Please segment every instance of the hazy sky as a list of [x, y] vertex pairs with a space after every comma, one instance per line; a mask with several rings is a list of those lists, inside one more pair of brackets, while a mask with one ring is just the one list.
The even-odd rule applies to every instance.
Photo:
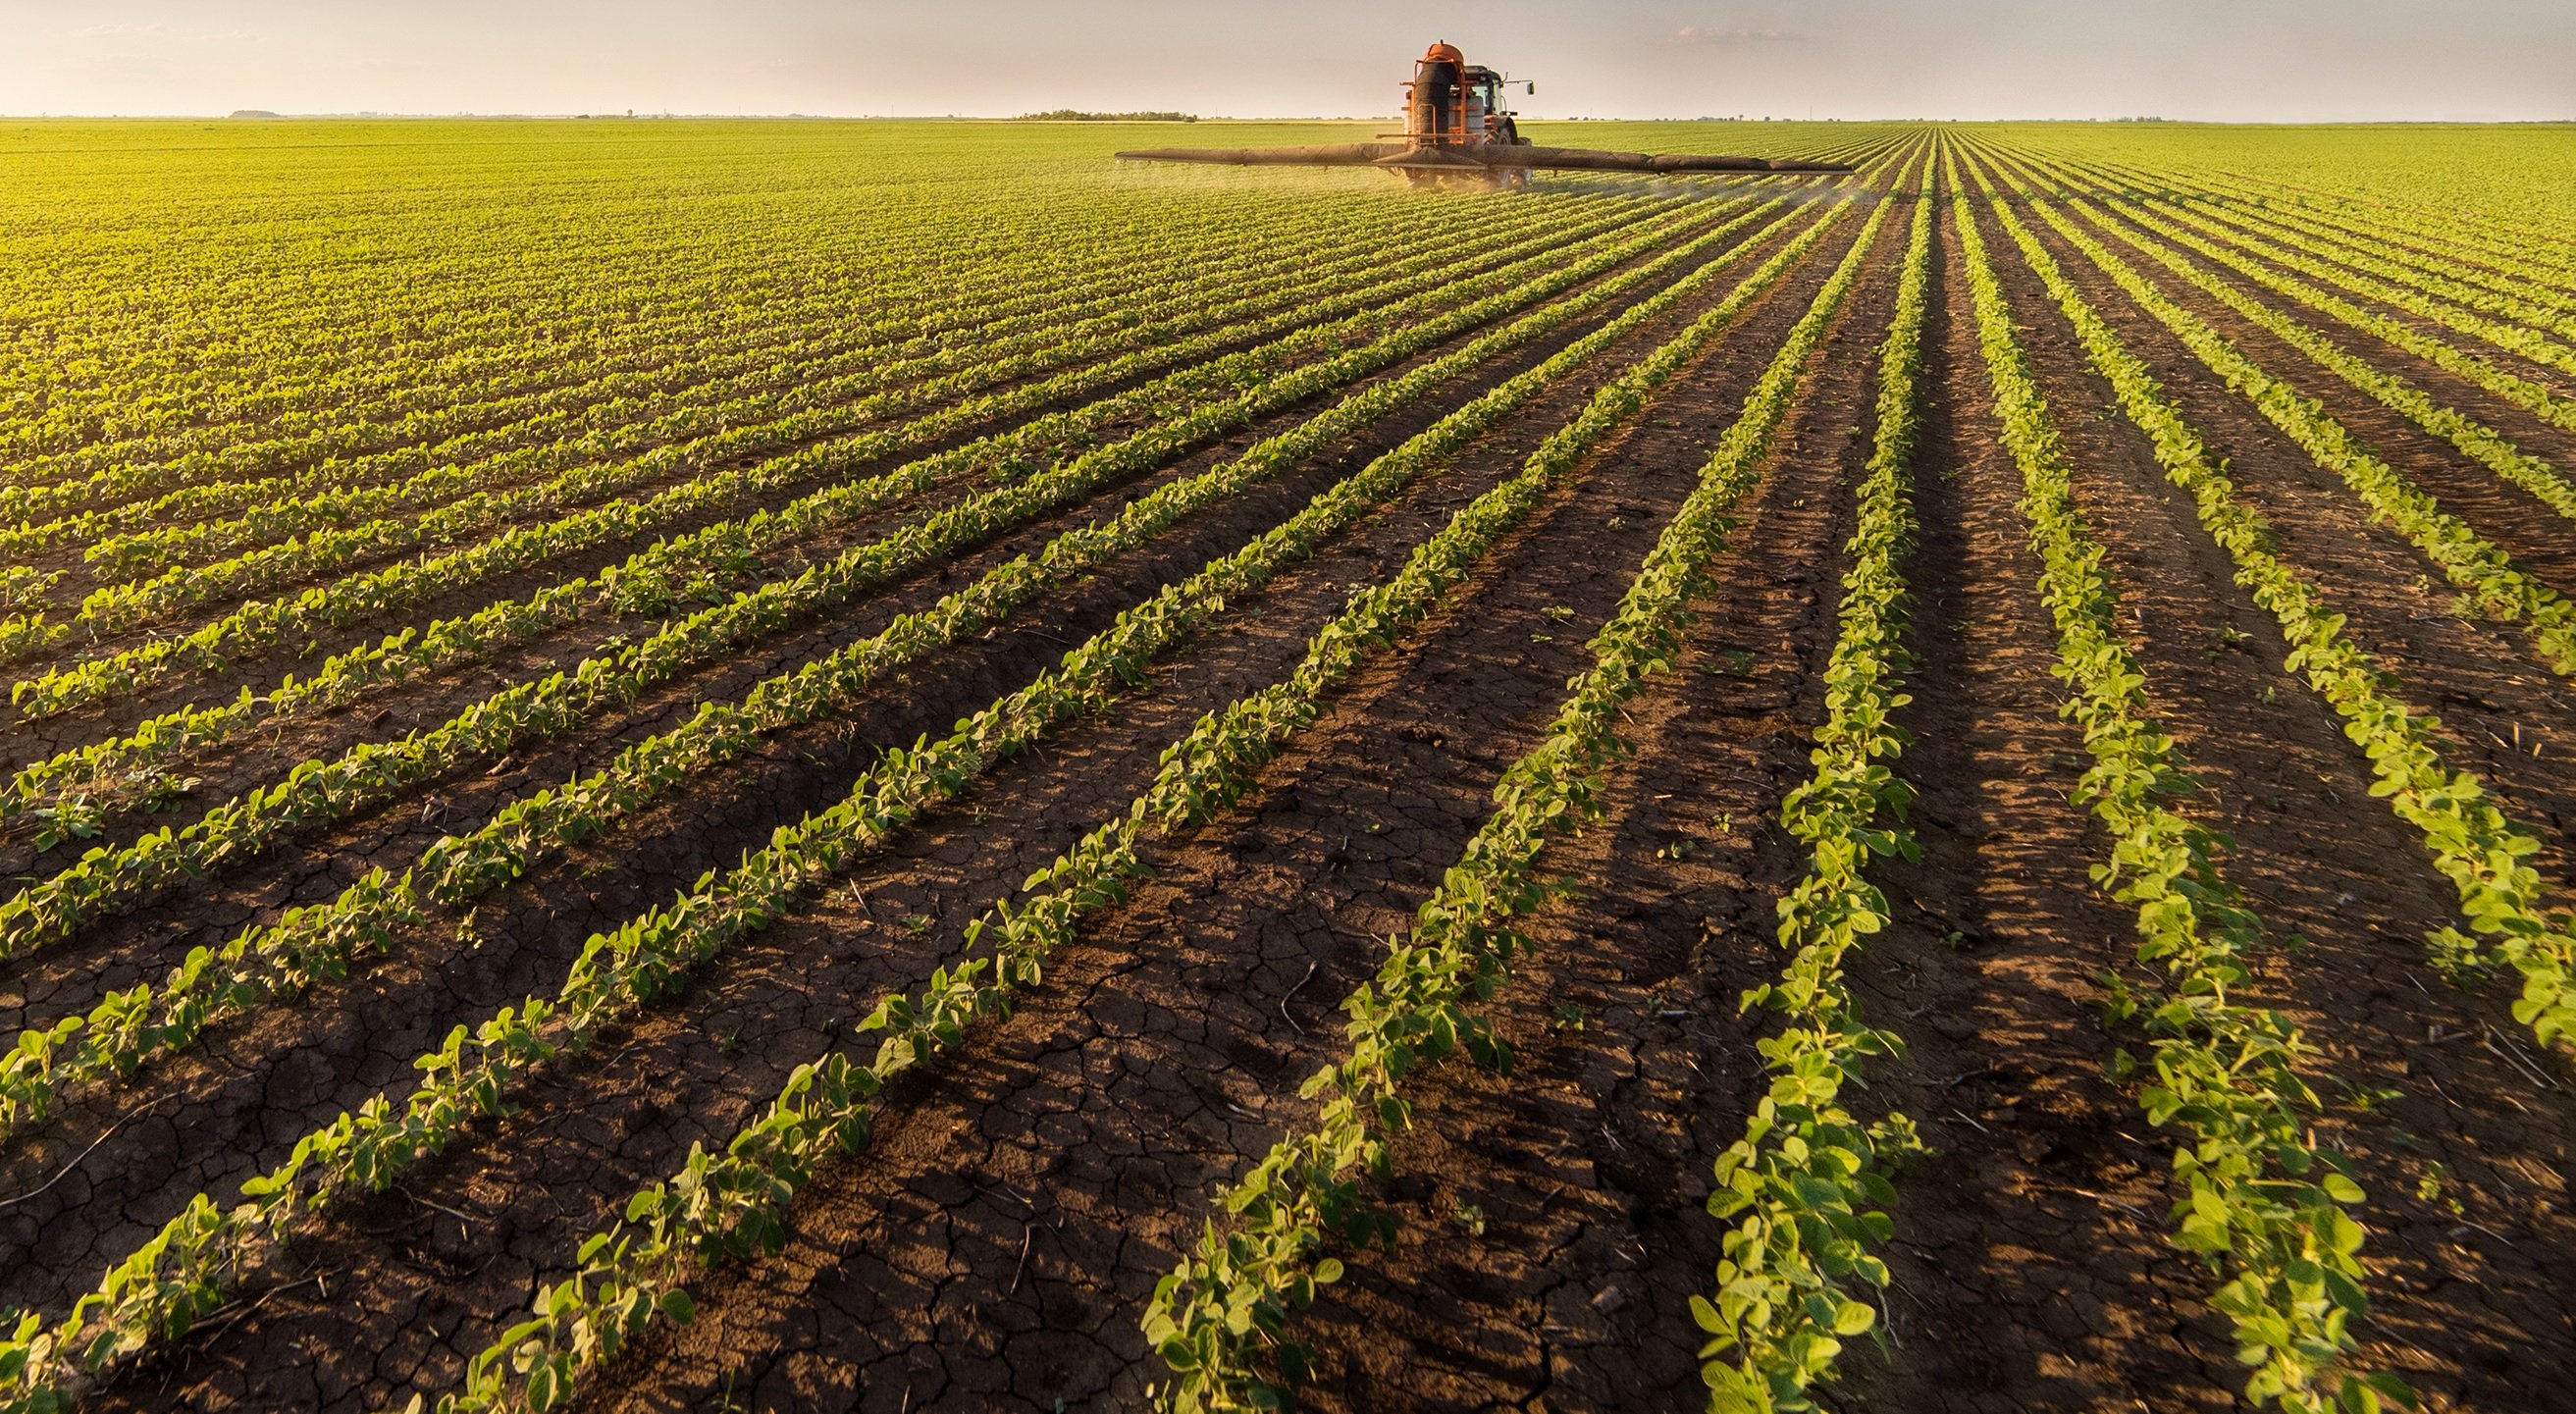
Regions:
[[0, 113], [220, 113], [243, 107], [283, 111], [1009, 114], [1040, 108], [1173, 108], [1229, 117], [1391, 113], [1398, 83], [1425, 42], [1446, 37], [1479, 61], [1539, 80], [1530, 116], [2095, 117], [2140, 115], [2237, 120], [2576, 119], [2576, 0], [1715, 0], [1389, 4], [1338, 0], [980, 0], [942, 5], [856, 0], [71, 0], [0, 0]]

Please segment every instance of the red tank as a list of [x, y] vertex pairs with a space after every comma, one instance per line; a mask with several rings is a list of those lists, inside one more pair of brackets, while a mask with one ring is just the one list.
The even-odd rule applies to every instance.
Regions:
[[1489, 142], [1519, 143], [1514, 115], [1504, 106], [1502, 91], [1507, 81], [1493, 69], [1465, 64], [1461, 50], [1444, 42], [1434, 43], [1417, 62], [1412, 80], [1406, 84], [1406, 139], [1415, 148], [1471, 147]]

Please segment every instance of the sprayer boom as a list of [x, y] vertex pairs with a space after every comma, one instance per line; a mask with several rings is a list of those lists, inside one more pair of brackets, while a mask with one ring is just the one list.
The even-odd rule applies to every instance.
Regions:
[[1172, 148], [1116, 153], [1121, 160], [1241, 165], [1376, 167], [1400, 173], [1417, 182], [1473, 178], [1500, 185], [1524, 185], [1532, 169], [1675, 173], [1717, 172], [1842, 173], [1853, 169], [1843, 164], [1739, 156], [1630, 153], [1533, 145], [1518, 133], [1515, 114], [1502, 107], [1502, 91], [1516, 82], [1490, 69], [1466, 65], [1456, 47], [1436, 42], [1417, 63], [1413, 80], [1406, 85], [1406, 129], [1400, 140], [1264, 149]]

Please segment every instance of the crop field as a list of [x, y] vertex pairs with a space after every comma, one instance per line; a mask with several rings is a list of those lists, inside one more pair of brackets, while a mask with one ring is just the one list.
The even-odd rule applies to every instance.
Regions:
[[[1830, 159], [1850, 175], [1543, 176], [1525, 191], [1411, 190], [1381, 173], [1122, 166], [1140, 124], [629, 121], [0, 123], [0, 1290], [0, 1410], [2155, 1410], [2576, 1410], [2576, 914], [2576, 129], [1532, 123], [1542, 142]], [[1227, 143], [1345, 141], [1348, 126], [1237, 124]]]

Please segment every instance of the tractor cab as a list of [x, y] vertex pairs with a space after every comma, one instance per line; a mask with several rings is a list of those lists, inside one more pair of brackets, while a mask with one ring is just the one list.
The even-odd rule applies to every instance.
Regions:
[[1504, 106], [1503, 90], [1506, 80], [1497, 72], [1482, 66], [1470, 66], [1465, 71], [1469, 105], [1468, 124], [1472, 130], [1480, 126], [1486, 141], [1511, 145], [1523, 145], [1517, 130], [1514, 113]]

